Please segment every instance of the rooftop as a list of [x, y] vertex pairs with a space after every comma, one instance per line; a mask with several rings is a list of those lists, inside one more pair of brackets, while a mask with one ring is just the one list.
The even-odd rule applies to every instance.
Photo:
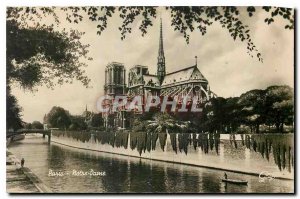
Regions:
[[[175, 83], [187, 81], [191, 79], [191, 78], [204, 81], [207, 81], [205, 77], [202, 74], [197, 67], [197, 65], [192, 65], [194, 66], [187, 67], [180, 70], [176, 71], [166, 74], [166, 75], [162, 83], [162, 87], [163, 86]], [[193, 78], [192, 76], [193, 74]]]

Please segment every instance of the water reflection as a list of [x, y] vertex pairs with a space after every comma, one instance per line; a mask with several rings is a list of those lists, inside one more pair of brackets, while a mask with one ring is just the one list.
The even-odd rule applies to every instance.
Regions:
[[[224, 174], [222, 171], [169, 163], [148, 160], [97, 152], [88, 151], [76, 149], [54, 144], [47, 145], [47, 140], [43, 141], [39, 136], [38, 138], [27, 138], [21, 142], [22, 144], [17, 144], [10, 146], [10, 150], [18, 157], [24, 157], [26, 161], [26, 165], [44, 181], [46, 185], [56, 192], [91, 193], [108, 192], [131, 192], [138, 193], [142, 192], [167, 193], [207, 193], [232, 192], [236, 193], [255, 192], [263, 192], [272, 193], [293, 191], [293, 181], [284, 181], [275, 179], [273, 182], [259, 183], [256, 176], [243, 175], [231, 172], [226, 172], [230, 178], [247, 180], [249, 182], [248, 187], [229, 184], [225, 185], [221, 180]], [[48, 169], [56, 171], [72, 171], [73, 169], [85, 171], [92, 169], [96, 171], [104, 171], [108, 174], [102, 177], [96, 176], [56, 176], [52, 177], [48, 176]]]
[[[249, 187], [222, 183], [221, 180], [224, 172], [220, 171], [167, 163], [160, 163], [153, 161], [136, 158], [132, 158], [120, 157], [114, 155], [85, 152], [69, 149], [54, 145], [55, 150], [59, 150], [64, 151], [68, 158], [64, 156], [58, 158], [65, 158], [62, 160], [68, 163], [64, 164], [60, 164], [60, 169], [68, 170], [68, 169], [72, 168], [85, 170], [91, 168], [98, 170], [106, 171], [107, 175], [103, 177], [88, 177], [84, 180], [73, 177], [73, 179], [68, 179], [68, 183], [82, 181], [81, 183], [87, 183], [83, 186], [85, 191], [99, 192], [99, 190], [106, 192], [118, 192], [159, 193], [215, 193], [226, 192], [230, 193], [261, 192], [275, 191], [284, 186], [287, 191], [288, 189], [285, 184], [286, 182], [275, 181], [266, 188], [265, 185], [261, 185], [258, 182], [258, 178], [254, 176], [247, 176], [230, 172], [227, 173], [232, 178], [249, 180]], [[74, 167], [74, 165], [79, 165], [79, 161], [85, 163]], [[55, 183], [56, 179], [55, 177], [51, 183]], [[97, 184], [91, 184], [96, 180]], [[259, 188], [262, 186], [267, 189], [264, 189]], [[47, 159], [51, 160], [52, 156]], [[53, 156], [58, 154], [54, 153]]]

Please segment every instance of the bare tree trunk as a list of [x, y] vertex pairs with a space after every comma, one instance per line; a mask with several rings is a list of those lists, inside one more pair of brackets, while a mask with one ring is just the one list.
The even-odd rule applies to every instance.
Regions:
[[280, 128], [278, 127], [280, 127], [280, 123], [276, 122], [275, 126], [276, 124], [276, 131], [279, 132], [280, 132]]
[[256, 133], [259, 133], [259, 126], [261, 125], [257, 124], [256, 125]]
[[283, 133], [283, 125], [285, 124], [281, 123], [280, 128], [280, 132]]

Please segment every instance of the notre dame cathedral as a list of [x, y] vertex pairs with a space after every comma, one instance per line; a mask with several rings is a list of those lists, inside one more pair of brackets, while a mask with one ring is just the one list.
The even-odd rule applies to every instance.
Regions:
[[[211, 98], [216, 97], [216, 96], [210, 89], [208, 81], [199, 70], [197, 66], [197, 56], [195, 65], [183, 68], [180, 70], [169, 73], [166, 73], [166, 64], [163, 45], [163, 36], [162, 21], [160, 24], [159, 45], [157, 61], [157, 74], [149, 74], [148, 66], [136, 65], [129, 69], [128, 78], [128, 85], [126, 85], [126, 72], [125, 67], [122, 63], [114, 62], [107, 64], [105, 71], [105, 78], [104, 93], [113, 97], [119, 95], [123, 95], [130, 99], [136, 96], [140, 96], [146, 98], [149, 96], [163, 96], [176, 97], [179, 102], [185, 97], [188, 96], [192, 98], [196, 96], [198, 104], [202, 104], [206, 102]], [[103, 116], [106, 126], [111, 126], [123, 128], [127, 127], [125, 114], [126, 110], [115, 113], [111, 112], [103, 114]], [[109, 115], [113, 121], [113, 122], [109, 125]]]

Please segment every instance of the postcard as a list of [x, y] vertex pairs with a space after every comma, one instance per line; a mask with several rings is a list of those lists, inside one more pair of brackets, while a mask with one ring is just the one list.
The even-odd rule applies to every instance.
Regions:
[[295, 146], [294, 142], [295, 122], [295, 107], [294, 8], [266, 6], [259, 7], [247, 6], [242, 7], [230, 6], [125, 6], [13, 7], [6, 7], [6, 187], [8, 193], [166, 193], [170, 194], [181, 193], [212, 194], [235, 193], [244, 194], [255, 193], [282, 194], [295, 193]]

